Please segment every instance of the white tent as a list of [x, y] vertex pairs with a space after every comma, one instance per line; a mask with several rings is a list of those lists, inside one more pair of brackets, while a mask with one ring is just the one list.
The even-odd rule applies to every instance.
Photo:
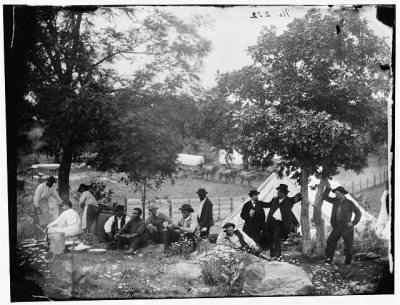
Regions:
[[[257, 188], [260, 193], [258, 197], [261, 201], [269, 202], [277, 193], [276, 187], [280, 184], [288, 184], [289, 193], [288, 196], [293, 196], [300, 191], [300, 186], [293, 180], [285, 176], [280, 179], [274, 172]], [[347, 193], [346, 197], [354, 202], [361, 211], [362, 215], [361, 219], [355, 228], [356, 233], [364, 231], [367, 226], [373, 225], [376, 223], [376, 219], [372, 215], [365, 211], [351, 195]], [[234, 223], [239, 228], [243, 228], [244, 222], [240, 215], [242, 209], [243, 203], [234, 210], [232, 214], [225, 219], [223, 223], [230, 222]], [[315, 178], [311, 178], [308, 189], [310, 205], [309, 213], [311, 222], [313, 211], [313, 205], [317, 191], [317, 189], [314, 190], [310, 188], [320, 182]], [[332, 204], [328, 202], [324, 201], [322, 207], [322, 216], [325, 222], [326, 229], [330, 228], [330, 217], [332, 209]], [[301, 206], [300, 202], [293, 206], [293, 213], [299, 222], [300, 224]], [[333, 189], [340, 185], [335, 179], [329, 181]], [[316, 229], [310, 222], [311, 228], [311, 235], [314, 236]], [[266, 215], [268, 215], [269, 210], [267, 207], [265, 210]]]
[[[227, 158], [227, 154], [226, 150], [220, 150], [219, 153], [219, 163], [222, 165], [229, 164], [231, 165], [235, 165], [239, 166], [243, 164], [243, 156], [240, 154], [235, 150], [233, 150], [233, 153], [229, 156]], [[227, 160], [228, 158], [228, 162]]]
[[203, 156], [198, 155], [182, 154], [178, 154], [177, 162], [183, 165], [190, 166], [199, 166], [205, 162]]
[[380, 237], [384, 238], [385, 239], [389, 239], [390, 237], [390, 228], [391, 212], [391, 208], [389, 204], [387, 208], [387, 204], [386, 199], [387, 201], [389, 195], [387, 190], [384, 190], [384, 191], [381, 198], [381, 207], [379, 215], [376, 222], [376, 230]]

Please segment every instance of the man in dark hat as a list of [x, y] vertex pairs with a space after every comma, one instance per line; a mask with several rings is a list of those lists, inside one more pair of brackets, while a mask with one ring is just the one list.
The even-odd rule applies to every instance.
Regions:
[[181, 209], [182, 217], [177, 224], [170, 224], [164, 232], [164, 253], [167, 252], [172, 242], [177, 242], [182, 234], [186, 235], [189, 238], [193, 238], [197, 231], [197, 222], [192, 215], [194, 211], [190, 204], [183, 204], [179, 210]]
[[256, 190], [251, 190], [249, 193], [250, 200], [246, 202], [243, 206], [240, 216], [245, 222], [243, 227], [243, 231], [252, 239], [257, 243], [261, 243], [261, 232], [263, 229], [265, 222], [265, 213], [263, 208], [266, 203], [258, 200], [258, 196], [260, 193]]
[[200, 237], [203, 238], [207, 238], [209, 234], [210, 228], [214, 224], [213, 215], [213, 206], [210, 200], [207, 195], [207, 191], [203, 188], [199, 188], [197, 192], [196, 193], [198, 194], [200, 201], [200, 205], [199, 210], [197, 216], [198, 227], [200, 232]]
[[286, 237], [290, 232], [292, 228], [293, 217], [292, 210], [293, 205], [301, 200], [301, 194], [299, 193], [292, 197], [288, 197], [289, 190], [287, 184], [280, 184], [277, 188], [277, 197], [275, 197], [269, 202], [264, 204], [264, 208], [270, 208], [267, 218], [266, 224], [266, 228], [267, 234], [272, 242], [270, 249], [270, 255], [272, 259], [282, 260], [281, 251], [281, 239]]
[[130, 217], [125, 214], [124, 207], [123, 205], [116, 205], [114, 209], [114, 215], [109, 218], [105, 223], [104, 226], [104, 230], [107, 235], [108, 241], [113, 243], [117, 240], [116, 235], [126, 223], [130, 221]]
[[[328, 197], [331, 190], [330, 184], [325, 190], [323, 199], [328, 202], [333, 204], [330, 222], [333, 229], [327, 240], [326, 253], [326, 263], [328, 264], [332, 263], [337, 244], [341, 236], [343, 238], [345, 250], [345, 264], [350, 266], [352, 259], [352, 250], [354, 235], [354, 226], [361, 220], [361, 211], [353, 202], [344, 196], [349, 193], [341, 186], [334, 189], [331, 191], [336, 194], [336, 198]], [[352, 221], [353, 212], [355, 216]]]

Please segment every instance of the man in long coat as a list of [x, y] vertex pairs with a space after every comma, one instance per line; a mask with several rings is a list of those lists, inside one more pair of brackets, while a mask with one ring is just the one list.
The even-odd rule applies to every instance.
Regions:
[[200, 237], [205, 238], [207, 238], [209, 234], [210, 228], [210, 227], [214, 225], [213, 214], [213, 207], [212, 203], [208, 197], [207, 198], [207, 193], [205, 189], [204, 188], [200, 188], [196, 193], [198, 194], [200, 201], [199, 212], [198, 210], [197, 220], [200, 233]]
[[243, 227], [243, 231], [252, 239], [258, 243], [260, 243], [261, 239], [261, 231], [263, 230], [265, 222], [265, 216], [264, 207], [266, 203], [258, 200], [258, 196], [260, 193], [256, 190], [251, 190], [249, 193], [250, 200], [246, 202], [243, 206], [240, 216], [245, 222]]
[[280, 184], [277, 188], [278, 193], [277, 194], [278, 196], [273, 198], [270, 202], [262, 204], [266, 208], [270, 208], [270, 210], [267, 217], [266, 228], [272, 240], [272, 243], [270, 249], [270, 254], [271, 258], [281, 260], [281, 239], [287, 236], [290, 232], [292, 228], [292, 214], [293, 216], [292, 209], [293, 205], [301, 200], [301, 194], [299, 193], [292, 197], [288, 197], [287, 194], [289, 193], [287, 184]]

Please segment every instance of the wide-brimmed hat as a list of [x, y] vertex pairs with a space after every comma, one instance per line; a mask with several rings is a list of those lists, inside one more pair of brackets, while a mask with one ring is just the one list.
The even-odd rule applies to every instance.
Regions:
[[116, 206], [115, 204], [114, 211], [114, 212], [123, 211], [124, 211], [125, 207], [124, 205], [117, 204]]
[[148, 207], [148, 210], [158, 209], [158, 206], [156, 204], [152, 203], [150, 203]]
[[186, 203], [182, 205], [181, 208], [178, 209], [182, 211], [187, 210], [191, 212], [194, 212], [194, 209], [192, 208], [190, 204], [188, 204]]
[[233, 227], [235, 230], [235, 224], [233, 223], [227, 222], [229, 223], [225, 223], [222, 228], [225, 229], [227, 229], [229, 227]]
[[255, 195], [259, 195], [261, 193], [256, 190], [250, 190], [249, 195], [248, 193], [249, 197], [251, 197]]
[[341, 186], [338, 187], [332, 190], [333, 193], [337, 191], [338, 191], [345, 195], [349, 193]]
[[276, 189], [282, 192], [287, 194], [288, 192], [289, 194], [288, 186], [285, 184], [280, 184]]
[[195, 193], [200, 194], [207, 194], [208, 192], [203, 188], [199, 188], [197, 192]]

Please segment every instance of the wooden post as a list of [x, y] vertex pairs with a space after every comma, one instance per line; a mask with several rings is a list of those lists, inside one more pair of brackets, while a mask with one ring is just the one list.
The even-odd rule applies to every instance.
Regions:
[[242, 197], [242, 203], [246, 200], [244, 199], [246, 198]]
[[362, 189], [362, 181], [360, 177], [360, 192]]
[[374, 173], [374, 187], [376, 187], [376, 175]]
[[379, 177], [379, 182], [381, 185], [382, 181], [382, 172], [380, 172]]
[[233, 210], [233, 199], [234, 198], [230, 197], [230, 211], [232, 214]]
[[218, 199], [218, 220], [222, 219], [221, 218], [221, 202], [219, 197]]
[[354, 193], [354, 181], [352, 181], [352, 193]]
[[191, 199], [189, 199], [189, 204], [191, 204]]
[[127, 206], [128, 208], [127, 203], [128, 200], [126, 196], [124, 202], [125, 209], [125, 213], [127, 213]]
[[368, 183], [369, 185], [368, 181], [368, 177], [367, 176], [366, 183], [367, 189], [368, 187]]
[[169, 216], [171, 220], [172, 218], [172, 200], [170, 199], [167, 200], [169, 204]]

